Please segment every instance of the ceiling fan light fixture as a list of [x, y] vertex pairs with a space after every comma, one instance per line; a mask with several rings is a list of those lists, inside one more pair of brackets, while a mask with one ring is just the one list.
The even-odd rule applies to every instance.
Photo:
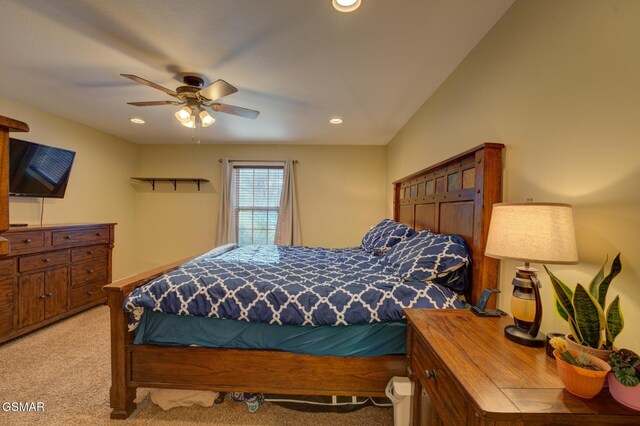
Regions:
[[192, 109], [187, 106], [183, 106], [176, 114], [176, 116], [180, 121], [187, 120], [192, 116]]
[[181, 120], [181, 124], [185, 127], [190, 128], [196, 128], [196, 121], [195, 116], [190, 116], [189, 118], [185, 120]]
[[202, 127], [207, 127], [215, 123], [215, 120], [207, 111], [203, 110], [199, 113], [200, 122], [201, 120]]
[[332, 0], [333, 7], [337, 10], [341, 12], [352, 12], [356, 10], [360, 5], [362, 0]]

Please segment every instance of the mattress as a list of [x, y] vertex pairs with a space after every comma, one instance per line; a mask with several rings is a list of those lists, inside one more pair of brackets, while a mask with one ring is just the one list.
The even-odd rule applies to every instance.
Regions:
[[329, 356], [375, 356], [395, 354], [404, 354], [406, 349], [406, 321], [399, 321], [358, 324], [343, 326], [306, 326], [253, 323], [243, 321], [191, 316], [181, 316], [145, 310], [136, 332], [134, 344], [176, 345], [196, 345], [206, 347], [278, 350], [294, 353]]

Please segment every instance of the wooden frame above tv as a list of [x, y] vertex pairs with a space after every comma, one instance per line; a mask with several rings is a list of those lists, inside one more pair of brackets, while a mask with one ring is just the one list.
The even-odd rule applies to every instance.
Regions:
[[[9, 132], [29, 132], [29, 127], [26, 123], [13, 119], [4, 116], [0, 116], [0, 235], [9, 229], [9, 208], [8, 204], [9, 184], [9, 153], [8, 148]], [[0, 236], [0, 256], [8, 255], [9, 250], [9, 242]]]

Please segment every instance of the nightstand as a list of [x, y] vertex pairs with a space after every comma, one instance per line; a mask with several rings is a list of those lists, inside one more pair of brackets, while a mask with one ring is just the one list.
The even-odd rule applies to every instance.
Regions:
[[617, 404], [606, 388], [593, 399], [581, 399], [565, 391], [556, 371], [555, 361], [546, 356], [544, 348], [525, 347], [509, 341], [504, 335], [504, 327], [513, 323], [511, 318], [480, 318], [465, 310], [405, 309], [408, 322], [407, 339], [408, 373], [415, 386], [412, 409], [414, 425], [428, 424], [459, 425], [529, 425], [560, 424], [565, 425], [640, 424], [640, 414]]

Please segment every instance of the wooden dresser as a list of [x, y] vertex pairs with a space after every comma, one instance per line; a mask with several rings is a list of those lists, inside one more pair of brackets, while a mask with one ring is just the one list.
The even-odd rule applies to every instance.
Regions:
[[565, 391], [556, 371], [555, 361], [546, 356], [544, 348], [531, 348], [515, 344], [504, 337], [503, 328], [513, 323], [511, 318], [478, 318], [469, 311], [457, 310], [405, 309], [408, 322], [407, 351], [409, 376], [415, 384], [413, 404], [413, 424], [458, 425], [571, 425], [640, 424], [640, 413], [630, 410], [615, 402], [606, 388], [593, 399], [581, 399]]
[[115, 223], [96, 224], [55, 225], [39, 227], [21, 227], [11, 228], [2, 236], [9, 241], [10, 246], [9, 255], [0, 258], [0, 343], [40, 328], [106, 301], [102, 286], [112, 281], [112, 255]]

